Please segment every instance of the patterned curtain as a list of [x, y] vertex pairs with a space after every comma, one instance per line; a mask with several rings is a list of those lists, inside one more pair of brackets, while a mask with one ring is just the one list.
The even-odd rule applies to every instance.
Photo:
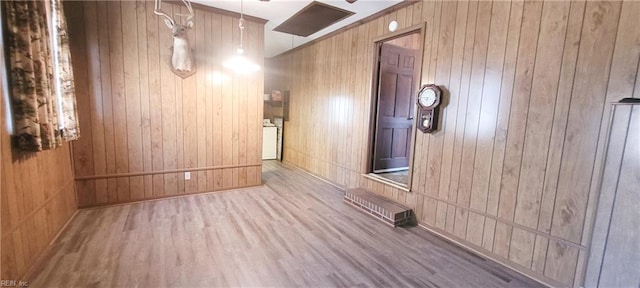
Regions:
[[54, 19], [55, 27], [53, 28], [57, 30], [58, 56], [58, 68], [59, 90], [61, 98], [63, 123], [62, 124], [62, 138], [67, 141], [78, 139], [80, 135], [78, 119], [72, 66], [67, 26], [62, 4], [62, 0], [52, 0], [52, 7], [55, 14]]
[[[32, 0], [30, 1], [2, 1], [5, 9], [6, 45], [8, 49], [9, 83], [13, 107], [15, 132], [14, 138], [15, 146], [22, 150], [35, 151], [52, 149], [61, 145], [63, 140], [72, 140], [78, 137], [76, 104], [66, 28], [60, 0], [42, 1]], [[51, 39], [50, 28], [57, 30], [57, 39]], [[58, 42], [58, 54], [53, 51], [52, 40]], [[58, 110], [58, 96], [61, 96], [62, 109]], [[56, 20], [52, 28], [48, 24]], [[58, 111], [62, 111], [62, 115], [58, 116]]]

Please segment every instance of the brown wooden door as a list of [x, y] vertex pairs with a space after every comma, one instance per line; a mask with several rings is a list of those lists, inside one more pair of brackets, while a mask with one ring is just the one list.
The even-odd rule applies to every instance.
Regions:
[[384, 42], [380, 49], [380, 60], [378, 78], [378, 101], [374, 147], [374, 159], [373, 168], [374, 172], [380, 172], [408, 168], [410, 155], [413, 108], [413, 102], [415, 91], [415, 75], [414, 70], [416, 63], [416, 50], [399, 47]]

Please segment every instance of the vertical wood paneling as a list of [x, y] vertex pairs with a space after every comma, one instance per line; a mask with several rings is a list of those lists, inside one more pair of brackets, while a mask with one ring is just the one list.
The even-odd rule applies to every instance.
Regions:
[[[197, 146], [194, 167], [207, 167], [207, 157], [206, 153], [207, 147], [206, 131], [207, 127], [206, 112], [207, 106], [205, 100], [209, 98], [205, 89], [206, 81], [206, 76], [204, 73], [196, 74], [196, 92], [192, 95], [202, 95], [202, 97], [197, 97], [195, 101], [196, 109], [195, 118], [189, 117], [193, 119], [197, 138], [194, 144]], [[208, 28], [205, 22], [209, 22], [210, 18], [204, 16], [205, 13], [199, 10], [195, 10], [195, 25], [204, 29], [196, 29], [194, 45], [196, 51], [200, 51], [209, 47], [206, 42], [205, 36], [211, 28], [209, 24]], [[196, 173], [196, 178], [197, 188], [193, 189], [196, 191], [206, 191], [206, 171], [201, 171]], [[199, 60], [198, 62], [203, 63], [205, 71], [210, 71], [209, 63]]]
[[[518, 188], [514, 219], [516, 223], [535, 229], [538, 223], [540, 202], [546, 162], [547, 148], [551, 131], [552, 114], [554, 108], [562, 54], [562, 50], [553, 47], [559, 47], [564, 41], [570, 2], [550, 2], [544, 4], [539, 31], [539, 39], [544, 39], [544, 43], [538, 40], [538, 45], [531, 87], [531, 95], [528, 109], [522, 149], [522, 166], [518, 181]], [[521, 243], [511, 244], [513, 248], [510, 252], [510, 259], [526, 267], [530, 265], [533, 255], [535, 234], [520, 232], [520, 239], [512, 239], [512, 242], [519, 241]]]
[[[479, 120], [482, 101], [482, 93], [486, 67], [490, 32], [490, 21], [492, 17], [493, 2], [479, 2], [475, 31], [475, 42], [472, 57], [471, 78], [469, 84], [467, 111], [462, 148], [461, 168], [460, 173], [461, 177], [458, 186], [458, 203], [466, 207], [475, 208], [477, 199], [473, 199], [473, 177], [467, 177], [473, 175], [475, 166], [474, 162], [476, 153], [476, 149], [478, 138]], [[472, 243], [479, 246], [481, 245], [482, 233], [484, 222], [480, 214], [474, 213], [466, 213], [467, 215], [460, 214], [462, 219], [460, 227], [460, 231], [464, 230], [464, 237]], [[458, 234], [462, 235], [462, 231]]]
[[[142, 132], [143, 118], [141, 115], [141, 102], [140, 83], [145, 79], [141, 75], [140, 63], [138, 55], [138, 41], [139, 37], [137, 28], [138, 24], [136, 12], [136, 2], [130, 1], [128, 2], [122, 2], [121, 6], [123, 27], [122, 33], [123, 49], [123, 56], [125, 96], [126, 126], [127, 131], [126, 135], [128, 156], [128, 171], [135, 172], [143, 172], [144, 158], [142, 143]], [[144, 198], [144, 183], [143, 177], [139, 176], [130, 178], [130, 194], [127, 198], [134, 199], [140, 199]]]
[[[91, 164], [94, 162], [94, 149], [91, 144], [91, 142], [85, 141], [78, 143], [78, 147], [82, 147], [82, 153], [79, 154], [79, 160], [76, 164], [78, 169], [84, 171], [87, 173], [95, 173], [95, 166]], [[77, 109], [82, 113], [89, 114], [91, 107], [95, 107], [94, 103], [95, 99], [77, 99]], [[90, 20], [88, 26], [75, 28], [80, 37], [79, 41], [85, 41], [86, 33], [84, 32], [95, 32], [95, 22]], [[80, 121], [79, 126], [81, 131], [86, 130], [88, 134], [82, 134], [91, 137], [92, 135], [90, 127], [93, 126], [94, 119], [92, 118], [85, 121]], [[75, 85], [75, 92], [81, 94], [87, 94], [90, 89], [91, 89], [89, 83], [84, 82], [80, 82]], [[85, 186], [88, 191], [84, 196], [91, 201], [96, 201], [95, 185]], [[87, 51], [93, 49], [82, 47], [74, 47], [73, 53], [83, 54], [91, 54], [95, 55], [95, 51]], [[74, 67], [80, 73], [90, 73], [84, 60]], [[95, 7], [88, 6], [87, 13], [91, 15], [95, 13]]]
[[[466, 33], [464, 41], [462, 70], [462, 74], [460, 80], [460, 88], [458, 96], [459, 100], [458, 109], [458, 117], [454, 133], [453, 156], [453, 161], [450, 178], [449, 200], [457, 204], [461, 198], [459, 186], [462, 161], [462, 153], [467, 113], [468, 108], [469, 86], [472, 66], [475, 37], [475, 31], [478, 12], [478, 3], [474, 1], [469, 4], [469, 10], [466, 22]], [[466, 232], [467, 211], [456, 206], [449, 206], [448, 216], [448, 222], [447, 226], [452, 227], [449, 231], [461, 238], [464, 239]], [[428, 139], [428, 135], [421, 133], [422, 137]], [[428, 37], [425, 41], [429, 41]]]
[[[176, 95], [178, 99], [181, 99], [183, 104], [178, 117], [182, 122], [182, 128], [177, 129], [183, 131], [183, 136], [178, 135], [178, 139], [183, 138], [181, 147], [183, 163], [180, 167], [191, 168], [198, 167], [198, 123], [204, 123], [199, 121], [198, 108], [198, 102], [202, 97], [197, 97], [197, 95], [204, 95], [204, 91], [198, 91], [198, 78], [202, 77], [202, 72], [182, 80], [182, 89]], [[198, 186], [199, 172], [195, 172], [190, 175], [191, 180], [184, 182], [184, 192], [194, 192], [198, 190]], [[188, 36], [192, 44], [195, 49], [200, 48], [198, 51], [202, 51], [203, 48], [198, 46], [201, 36], [201, 29], [191, 31], [193, 32]], [[203, 29], [200, 12], [195, 14], [200, 18], [194, 18], [194, 23], [199, 24]]]
[[[6, 123], [8, 111], [4, 104], [4, 90], [0, 89], [0, 154], [2, 163], [0, 171], [0, 209], [1, 213], [0, 244], [0, 273], [3, 279], [20, 280], [42, 254], [56, 235], [77, 210], [76, 197], [71, 160], [70, 146], [66, 143], [56, 149], [34, 153], [23, 153], [13, 149], [9, 127], [10, 123]], [[87, 88], [78, 86], [79, 91]]]
[[[157, 17], [155, 18], [158, 23], [159, 55], [159, 62], [161, 93], [161, 105], [162, 133], [163, 149], [161, 153], [163, 154], [163, 169], [176, 169], [178, 166], [178, 141], [184, 141], [178, 138], [176, 108], [176, 94], [177, 94], [175, 76], [170, 70], [168, 66], [170, 54], [166, 47], [171, 47], [172, 43], [171, 38], [167, 34], [167, 28], [163, 21]], [[165, 191], [175, 191], [175, 193], [180, 193], [177, 181], [177, 176], [174, 174], [167, 175], [163, 175], [164, 187], [163, 195], [167, 195]], [[167, 5], [166, 12], [173, 15], [174, 5]]]
[[[230, 83], [230, 88], [231, 93], [226, 97], [229, 97], [228, 103], [229, 115], [228, 119], [233, 119], [229, 124], [229, 139], [228, 137], [229, 157], [230, 163], [237, 163], [239, 154], [239, 133], [236, 133], [239, 129], [237, 116], [238, 112], [238, 98], [230, 96], [239, 93], [240, 85], [240, 78], [234, 77]], [[238, 169], [230, 169], [229, 176], [230, 174], [229, 187], [233, 187], [238, 181]], [[232, 49], [233, 50], [235, 46], [234, 44], [239, 42], [239, 33], [238, 29], [231, 29]], [[232, 19], [231, 22], [232, 27], [237, 27], [238, 23], [236, 19]]]
[[[91, 120], [83, 123], [83, 137], [74, 143], [73, 159], [75, 163], [80, 207], [111, 203], [118, 203], [180, 194], [210, 191], [261, 184], [260, 160], [261, 132], [263, 77], [262, 71], [246, 77], [221, 68], [221, 62], [233, 55], [239, 43], [238, 19], [196, 9], [194, 30], [189, 33], [196, 61], [197, 73], [183, 80], [169, 70], [172, 40], [171, 35], [162, 18], [153, 14], [153, 1], [97, 1], [93, 2], [69, 2], [69, 12], [75, 26], [84, 27], [71, 35], [75, 68], [87, 73], [76, 73], [76, 81], [86, 84], [86, 89], [77, 91], [81, 109], [79, 118]], [[262, 63], [263, 43], [263, 24], [248, 22], [245, 37], [245, 48], [249, 56]], [[163, 8], [170, 14], [174, 12], [184, 14], [188, 11], [181, 5], [167, 3]], [[175, 169], [199, 169], [191, 172], [191, 180], [186, 180], [183, 172], [177, 173]]]
[[[214, 154], [213, 127], [213, 122], [215, 111], [213, 106], [214, 88], [216, 84], [213, 75], [217, 72], [212, 60], [211, 62], [206, 62], [207, 71], [212, 71], [210, 75], [205, 75], [203, 80], [205, 93], [204, 102], [204, 111], [210, 111], [204, 114], [204, 123], [200, 123], [205, 127], [199, 131], [204, 135], [205, 142], [203, 155], [199, 153], [200, 157], [204, 157], [206, 166], [214, 166]], [[212, 47], [212, 29], [213, 16], [205, 19], [204, 24], [203, 43], [204, 47]], [[207, 190], [214, 190], [214, 171], [205, 171], [205, 186]], [[215, 54], [216, 49], [212, 49], [210, 58], [216, 59]]]
[[500, 196], [498, 215], [500, 217], [512, 221], [514, 216], [518, 182], [522, 160], [522, 149], [526, 124], [526, 115], [528, 111], [534, 67], [542, 7], [544, 2], [525, 2], [524, 6], [522, 23], [516, 68], [506, 145], [504, 165], [502, 174], [502, 188]]
[[[609, 117], [602, 104], [631, 95], [638, 77], [637, 64], [640, 58], [638, 26], [631, 16], [639, 7], [635, 2], [621, 2], [425, 1], [398, 10], [313, 44], [275, 58], [272, 68], [283, 76], [278, 87], [291, 91], [291, 118], [285, 124], [284, 160], [340, 185], [350, 187], [361, 186], [415, 208], [418, 220], [424, 225], [516, 269], [553, 285], [579, 285], [587, 249], [590, 223], [594, 193], [590, 186], [595, 182], [604, 128], [602, 120]], [[396, 20], [403, 26], [426, 22], [421, 84], [435, 83], [447, 89], [440, 130], [433, 134], [416, 134], [411, 192], [405, 192], [360, 176], [366, 172], [370, 122], [371, 84], [374, 54], [373, 41], [386, 33], [385, 28], [390, 20]], [[340, 120], [345, 110], [352, 112], [345, 127]], [[347, 97], [346, 105], [336, 105], [337, 94]]]
[[505, 50], [503, 74], [501, 82], [499, 106], [497, 112], [496, 128], [494, 135], [494, 142], [491, 163], [491, 172], [489, 182], [489, 193], [487, 203], [486, 212], [493, 216], [497, 216], [502, 187], [502, 176], [506, 146], [507, 134], [509, 127], [509, 118], [511, 113], [512, 95], [515, 78], [515, 72], [519, 43], [523, 13], [524, 3], [521, 1], [513, 1], [511, 5], [511, 13], [509, 19], [509, 28], [507, 36], [507, 42]]
[[[210, 64], [212, 68], [212, 73], [210, 76], [212, 81], [211, 102], [212, 120], [212, 124], [208, 133], [209, 134], [213, 135], [213, 131], [222, 131], [222, 118], [221, 92], [223, 80], [223, 76], [220, 64], [217, 64], [221, 58], [221, 47], [217, 47], [217, 49], [213, 49], [212, 58], [214, 61]], [[209, 149], [212, 155], [212, 165], [214, 166], [222, 164], [222, 141], [221, 137], [212, 137], [213, 141], [213, 150]], [[212, 178], [213, 186], [215, 190], [222, 188], [222, 175], [220, 170], [215, 170], [211, 176]], [[221, 35], [220, 29], [211, 29], [211, 43], [220, 43]], [[221, 15], [212, 15], [211, 19], [212, 27], [221, 27]]]
[[[145, 2], [136, 2], [137, 32], [138, 65], [139, 75], [140, 110], [141, 116], [140, 122], [141, 127], [142, 155], [142, 171], [153, 170], [152, 155], [151, 120], [151, 110], [155, 108], [150, 101], [150, 81], [149, 61], [148, 42], [153, 41], [145, 37], [140, 37], [140, 35], [147, 35], [147, 15], [152, 13], [147, 10], [147, 6]], [[153, 176], [149, 175], [143, 177], [143, 188], [144, 186], [143, 198], [153, 197]]]
[[[1, 230], [6, 225], [4, 221], [8, 220], [8, 209], [4, 209], [2, 205], [3, 202], [6, 201], [5, 196], [2, 192], [4, 189], [3, 185], [0, 184], [0, 207], [3, 209], [0, 212], [0, 236], [1, 238]], [[4, 87], [0, 91], [0, 117], [4, 118], [4, 105], [5, 94]], [[4, 141], [0, 137], [0, 161], [2, 160], [3, 150]], [[0, 120], [1, 129], [4, 131], [6, 125], [5, 120]], [[0, 180], [3, 176], [3, 170], [4, 162], [0, 166]], [[0, 261], [3, 259], [2, 255], [2, 242], [0, 238]], [[0, 279], [5, 279], [1, 276], [3, 276], [2, 266], [0, 263]], [[2, 57], [0, 63], [4, 64], [4, 56], [0, 56]], [[2, 20], [2, 16], [0, 16], [0, 21]]]
[[[458, 6], [464, 4], [451, 1], [443, 4], [443, 19], [439, 35], [439, 41], [438, 54], [444, 59], [449, 60], [440, 62], [436, 65], [437, 75], [436, 82], [449, 83], [451, 76], [451, 62], [455, 38], [456, 18]], [[440, 190], [434, 189], [440, 186], [441, 174], [441, 169], [431, 169], [430, 167], [442, 167], [442, 157], [445, 137], [446, 133], [436, 133], [432, 142], [427, 156], [426, 187], [431, 187], [426, 192], [444, 197], [447, 192], [446, 190]], [[443, 230], [446, 222], [446, 205], [443, 203], [438, 203], [435, 211], [436, 225]], [[443, 119], [449, 117], [446, 111], [442, 116]], [[448, 127], [444, 126], [442, 130], [445, 132]]]
[[489, 35], [489, 41], [487, 51], [486, 67], [482, 89], [482, 100], [478, 122], [478, 134], [476, 142], [476, 150], [473, 168], [471, 199], [470, 207], [480, 210], [485, 211], [487, 206], [492, 152], [494, 138], [490, 132], [495, 131], [497, 111], [499, 107], [500, 95], [500, 85], [502, 78], [507, 38], [508, 24], [511, 7], [511, 2], [493, 2], [492, 13]]
[[[222, 125], [222, 129], [221, 138], [223, 139], [222, 146], [223, 165], [229, 165], [232, 161], [233, 153], [231, 143], [232, 145], [232, 128], [233, 122], [229, 121], [224, 125]], [[232, 84], [228, 81], [224, 81], [222, 85], [222, 119], [232, 119], [232, 101], [231, 97], [232, 93]], [[232, 39], [232, 30], [234, 26], [231, 18], [226, 16], [222, 16], [221, 25], [222, 39]], [[232, 175], [230, 170], [223, 170], [223, 188], [231, 187], [232, 183]], [[224, 41], [222, 44], [222, 56], [227, 55], [232, 53], [232, 41]]]
[[[261, 135], [262, 129], [263, 109], [263, 94], [265, 82], [264, 77], [264, 73], [252, 75], [247, 79], [248, 96], [245, 102], [247, 106], [248, 113], [244, 115], [247, 127], [246, 157], [245, 164], [260, 162], [262, 157], [261, 149], [253, 149], [249, 147], [262, 147]], [[264, 57], [263, 44], [265, 39], [262, 30], [262, 25], [258, 25], [254, 23], [250, 23], [249, 39], [253, 39], [253, 41], [248, 43], [251, 51], [253, 51], [251, 56], [253, 60], [265, 69]], [[246, 184], [251, 183], [262, 184], [262, 172], [261, 167], [246, 167]], [[256, 83], [259, 85], [248, 85], [250, 83]]]
[[519, 180], [518, 193], [515, 214], [515, 222], [536, 229], [538, 220], [540, 200], [546, 163], [546, 157], [540, 157], [548, 154], [548, 147], [552, 121], [562, 59], [562, 50], [558, 49], [564, 42], [570, 2], [550, 2], [544, 4], [539, 38], [546, 39], [544, 44], [539, 42], [531, 94], [536, 96], [530, 98], [529, 108], [523, 149], [522, 162], [531, 164], [523, 165]]
[[[509, 59], [506, 53], [509, 38], [511, 18], [518, 9], [518, 3], [506, 2], [494, 2], [493, 5], [489, 45], [487, 55], [487, 67], [484, 80], [481, 112], [479, 121], [478, 136], [474, 166], [472, 193], [472, 205], [483, 211], [492, 215], [490, 211], [491, 204], [497, 202], [498, 196], [491, 192], [491, 176], [496, 168], [501, 166], [493, 162], [494, 158], [494, 147], [498, 142], [496, 138], [501, 139], [498, 135], [499, 112], [504, 102], [511, 100], [502, 98], [504, 82], [502, 82], [503, 77], [509, 75], [508, 65], [504, 65]], [[496, 220], [484, 217], [483, 229], [475, 233], [482, 233], [482, 243], [477, 245], [491, 251], [493, 248]], [[490, 133], [494, 132], [492, 138]]]
[[[98, 44], [100, 52], [100, 56], [98, 61], [92, 62], [92, 67], [100, 66], [100, 81], [95, 81], [96, 85], [101, 85], [101, 94], [95, 94], [101, 96], [102, 103], [103, 115], [102, 125], [104, 130], [104, 135], [106, 167], [106, 173], [111, 174], [117, 173], [115, 160], [114, 131], [114, 126], [112, 92], [110, 65], [109, 34], [109, 27], [108, 23], [109, 15], [106, 2], [96, 2], [97, 7], [98, 35]], [[101, 198], [111, 202], [117, 201], [117, 184], [116, 179], [108, 179], [106, 185], [106, 190], [102, 191], [107, 194]], [[76, 170], [75, 176], [85, 176], [84, 172]], [[100, 121], [96, 121], [96, 125], [99, 125]], [[78, 141], [87, 141], [82, 138]], [[102, 140], [96, 137], [96, 141]], [[72, 42], [76, 39], [70, 39]], [[79, 190], [78, 193], [84, 193]], [[79, 199], [81, 204], [83, 200]], [[89, 46], [87, 42], [85, 45]]]
[[592, 178], [596, 149], [601, 121], [601, 117], [592, 117], [593, 113], [602, 114], [612, 57], [621, 6], [621, 2], [587, 2], [574, 84], [568, 119], [563, 155], [552, 223], [551, 234], [575, 242], [581, 241], [582, 232], [590, 182], [586, 180]]
[[[34, 153], [25, 153], [13, 149], [9, 127], [12, 126], [5, 120], [12, 118], [4, 98], [4, 87], [0, 86], [0, 143], [0, 251], [0, 280], [21, 280], [42, 254], [56, 235], [77, 210], [76, 197], [71, 160], [70, 145], [66, 143], [56, 149]], [[93, 171], [92, 160], [95, 153], [91, 150], [86, 150], [80, 156], [78, 165], [83, 165], [87, 171]], [[78, 83], [75, 90], [79, 93], [85, 93], [93, 87], [84, 83]], [[78, 109], [87, 110], [91, 99], [78, 100]], [[95, 47], [88, 49], [74, 47], [72, 52], [96, 53]], [[75, 33], [84, 33], [85, 27], [70, 25], [69, 29]], [[81, 14], [77, 17], [68, 17], [69, 21], [83, 21]], [[81, 123], [83, 128], [93, 126], [92, 120]], [[87, 73], [87, 66], [78, 67]], [[82, 144], [86, 147], [91, 145]]]
[[[605, 102], [608, 103], [624, 97], [640, 97], [640, 84], [638, 80], [640, 77], [640, 65], [638, 65], [640, 54], [640, 31], [638, 21], [631, 15], [636, 15], [640, 10], [640, 3], [631, 1], [622, 3], [618, 27], [616, 40], [607, 89]], [[600, 178], [592, 176], [590, 193], [587, 202], [586, 213], [584, 223], [584, 230], [582, 234], [582, 243], [588, 246], [592, 232], [593, 226], [589, 225], [595, 221], [595, 213], [588, 213], [596, 209]], [[607, 126], [607, 121], [602, 121], [596, 155], [602, 155], [604, 150], [605, 145], [601, 145], [605, 140]], [[581, 253], [575, 278], [575, 283], [580, 283], [585, 274], [584, 264], [586, 261], [585, 253]], [[596, 157], [594, 171], [601, 171], [605, 161], [599, 161]], [[602, 119], [609, 119], [609, 110], [605, 108]]]
[[[531, 90], [538, 37], [543, 2], [524, 2], [522, 22], [515, 71], [515, 75], [511, 99], [511, 104], [506, 141], [502, 175], [501, 179], [500, 196], [498, 204], [498, 217], [513, 222], [517, 194], [518, 180], [522, 162], [522, 149], [526, 124], [526, 115], [528, 111]], [[510, 255], [513, 232], [512, 227], [502, 226], [501, 229], [496, 229], [494, 240], [494, 252], [503, 257], [508, 258], [515, 262], [514, 258], [519, 254]]]
[[[608, 77], [606, 97], [605, 103], [609, 103], [624, 97], [640, 97], [639, 81], [640, 75], [640, 68], [637, 64], [640, 57], [640, 31], [638, 21], [630, 15], [636, 15], [640, 9], [640, 3], [630, 1], [622, 3], [617, 30], [617, 34], [613, 56], [611, 64], [611, 71]], [[600, 180], [598, 177], [592, 177], [590, 191], [587, 201], [586, 213], [584, 221], [584, 229], [582, 232], [582, 245], [589, 245], [593, 227], [591, 224], [595, 221], [595, 213], [589, 213], [596, 209], [597, 199]], [[581, 284], [585, 274], [585, 265], [587, 258], [586, 253], [580, 252], [574, 283]], [[601, 121], [599, 138], [596, 155], [600, 155], [604, 154], [604, 144], [607, 128], [607, 121]], [[596, 158], [595, 163], [594, 171], [601, 171], [604, 164], [603, 158]], [[605, 108], [602, 119], [608, 119], [610, 115], [609, 110]], [[631, 66], [636, 65], [635, 69]]]
[[543, 274], [544, 270], [546, 258], [546, 253], [548, 249], [549, 239], [537, 234], [534, 246], [534, 250], [533, 252], [531, 269], [536, 272]]
[[569, 108], [571, 101], [573, 84], [582, 28], [582, 21], [584, 16], [585, 2], [571, 2], [571, 9], [569, 17], [569, 22], [563, 48], [563, 57], [553, 119], [552, 128], [546, 167], [540, 215], [538, 222], [538, 230], [546, 233], [550, 232], [552, 218], [555, 198], [559, 176]]
[[[640, 12], [640, 3], [632, 1], [622, 3], [616, 39], [616, 44], [611, 64], [611, 71], [607, 88], [605, 103], [615, 102], [619, 99], [627, 97], [638, 97], [638, 88], [637, 71], [640, 66], [638, 65], [640, 60], [640, 25], [637, 20], [631, 15], [638, 15]], [[592, 191], [599, 189], [597, 177], [593, 177], [591, 183], [591, 192], [589, 195], [587, 211], [591, 211], [596, 202], [595, 197], [597, 193]], [[602, 121], [600, 129], [599, 143], [603, 143], [607, 126], [607, 121]], [[582, 237], [582, 243], [586, 243], [589, 238], [591, 226], [585, 225], [585, 230]], [[592, 223], [594, 215], [587, 213], [585, 217], [585, 224]], [[596, 161], [594, 171], [600, 171], [604, 161]], [[605, 120], [610, 116], [609, 109], [605, 108], [602, 116]], [[604, 145], [598, 145], [597, 155], [603, 154], [603, 150]]]
[[[109, 27], [109, 33], [108, 52], [110, 56], [110, 70], [112, 105], [114, 144], [115, 173], [126, 173], [129, 168], [129, 160], [127, 132], [127, 122], [119, 119], [126, 119], [127, 115], [126, 99], [124, 83], [123, 34], [123, 22], [120, 2], [111, 1], [107, 3], [107, 12], [109, 16], [106, 23]], [[118, 201], [128, 198], [130, 185], [128, 178], [118, 178], [116, 181], [116, 193]]]

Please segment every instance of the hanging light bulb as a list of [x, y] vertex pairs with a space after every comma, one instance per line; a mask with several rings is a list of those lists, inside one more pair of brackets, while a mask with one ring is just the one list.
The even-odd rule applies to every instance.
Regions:
[[240, 38], [240, 43], [239, 47], [236, 51], [236, 55], [229, 59], [224, 62], [223, 65], [224, 67], [232, 70], [240, 74], [248, 74], [253, 73], [260, 70], [260, 66], [254, 63], [244, 55], [243, 40], [243, 32], [245, 28], [244, 24], [243, 11], [243, 1], [241, 0], [241, 16], [239, 20]]

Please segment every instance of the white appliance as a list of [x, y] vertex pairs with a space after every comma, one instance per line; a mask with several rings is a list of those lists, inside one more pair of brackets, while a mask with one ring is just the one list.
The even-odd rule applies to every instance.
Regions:
[[263, 135], [262, 158], [264, 160], [269, 160], [277, 158], [277, 135], [278, 127], [263, 127]]
[[283, 117], [274, 117], [274, 125], [278, 128], [277, 137], [277, 158], [275, 159], [282, 161], [283, 157], [282, 157], [283, 137], [283, 131], [284, 125]]
[[614, 103], [612, 107], [608, 131], [608, 138], [604, 145], [603, 168], [600, 175], [598, 200], [594, 202], [597, 206], [590, 244], [588, 257], [587, 268], [583, 287], [639, 287], [640, 279], [639, 266], [640, 268], [640, 192], [640, 179], [639, 175], [640, 169], [640, 102], [635, 103], [628, 99], [628, 102]]

